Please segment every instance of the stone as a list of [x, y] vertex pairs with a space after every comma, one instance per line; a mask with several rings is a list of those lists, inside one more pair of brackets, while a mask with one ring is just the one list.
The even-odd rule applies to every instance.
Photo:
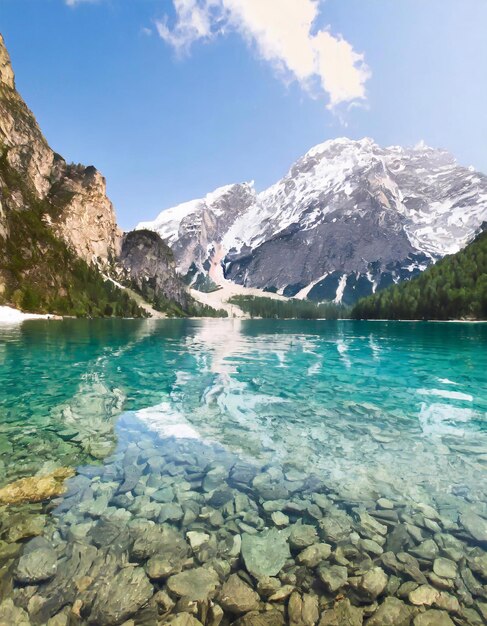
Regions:
[[394, 503], [390, 500], [386, 498], [379, 498], [377, 501], [377, 506], [381, 509], [390, 510], [394, 509]]
[[286, 537], [283, 531], [274, 528], [252, 535], [245, 533], [242, 537], [241, 553], [245, 565], [249, 573], [258, 579], [264, 576], [274, 576], [278, 574], [290, 556], [290, 552]]
[[317, 571], [319, 577], [325, 586], [327, 590], [334, 594], [337, 591], [347, 583], [348, 572], [346, 567], [337, 565], [322, 564]]
[[435, 608], [443, 609], [449, 612], [456, 613], [460, 613], [460, 605], [458, 599], [454, 596], [444, 591], [440, 591], [438, 596], [434, 604]]
[[297, 592], [293, 592], [289, 598], [288, 607], [288, 618], [290, 626], [314, 626], [317, 624], [319, 617], [319, 605], [318, 596], [309, 594], [305, 594], [302, 596]]
[[219, 578], [214, 570], [200, 567], [184, 571], [171, 577], [167, 581], [167, 586], [170, 592], [180, 597], [186, 597], [193, 601], [204, 601], [214, 596], [219, 583]]
[[421, 605], [432, 606], [435, 602], [439, 596], [439, 591], [431, 586], [426, 584], [421, 585], [414, 590], [410, 592], [408, 597], [411, 604], [417, 605]]
[[193, 616], [188, 613], [179, 613], [179, 614], [162, 623], [174, 626], [203, 626], [202, 622], [201, 622]]
[[195, 531], [189, 531], [186, 535], [187, 538], [193, 551], [197, 551], [200, 547], [209, 541], [210, 537], [207, 533]]
[[12, 599], [9, 598], [2, 601], [0, 605], [0, 626], [31, 626], [31, 623], [29, 619], [28, 613], [21, 608], [15, 606]]
[[387, 597], [370, 619], [367, 623], [367, 626], [409, 626], [411, 621], [412, 613], [411, 608], [398, 598], [392, 597]]
[[265, 597], [269, 597], [277, 591], [281, 585], [279, 579], [271, 577], [265, 576], [258, 581], [257, 590], [260, 595]]
[[227, 487], [219, 487], [212, 492], [208, 501], [209, 505], [216, 508], [220, 508], [233, 499], [233, 493], [231, 489]]
[[151, 494], [151, 498], [157, 502], [162, 504], [167, 503], [171, 503], [174, 499], [174, 492], [172, 487], [165, 487]]
[[485, 552], [479, 548], [475, 548], [468, 556], [468, 562], [470, 567], [472, 571], [479, 575], [485, 580], [487, 580], [487, 552]]
[[148, 560], [145, 566], [146, 572], [150, 580], [162, 580], [180, 572], [183, 565], [181, 561], [177, 559], [170, 560], [166, 557], [155, 555]]
[[358, 544], [358, 547], [365, 552], [367, 552], [376, 556], [380, 556], [384, 551], [382, 547], [377, 543], [373, 540], [369, 539], [361, 539]]
[[455, 578], [457, 574], [457, 567], [455, 563], [449, 559], [441, 557], [439, 557], [434, 560], [433, 566], [433, 570], [436, 575], [442, 578]]
[[362, 529], [366, 532], [372, 535], [387, 535], [387, 526], [383, 525], [370, 515], [366, 512], [361, 512], [359, 515], [359, 523]]
[[177, 522], [183, 518], [184, 513], [182, 508], [179, 504], [175, 503], [167, 503], [161, 505], [159, 517], [159, 523], [163, 523], [167, 521]]
[[295, 588], [293, 585], [288, 584], [284, 585], [268, 598], [269, 602], [280, 602], [288, 598], [294, 590]]
[[271, 518], [274, 524], [278, 527], [284, 527], [288, 525], [289, 525], [289, 517], [280, 511], [276, 511], [271, 514]]
[[291, 532], [289, 538], [289, 543], [293, 549], [301, 550], [317, 542], [318, 540], [317, 532], [315, 527], [311, 525], [301, 524], [296, 524], [291, 528]]
[[414, 618], [413, 626], [455, 626], [453, 622], [446, 612], [438, 610], [428, 610], [427, 612], [421, 613]]
[[38, 475], [20, 479], [3, 487], [0, 491], [0, 503], [5, 504], [35, 503], [51, 499], [64, 493], [65, 489], [64, 483], [66, 479], [74, 476], [75, 472], [72, 468], [66, 467], [61, 467], [48, 474], [42, 476]]
[[222, 487], [228, 477], [228, 471], [222, 466], [218, 466], [209, 470], [206, 475], [203, 481], [203, 488], [205, 492], [211, 492], [218, 488]]
[[298, 554], [296, 561], [300, 564], [310, 568], [314, 568], [322, 562], [329, 558], [331, 551], [331, 545], [324, 543], [316, 543], [306, 548]]
[[348, 599], [344, 599], [335, 603], [333, 608], [323, 612], [318, 626], [362, 626], [363, 622], [363, 609], [353, 606]]
[[188, 546], [184, 538], [173, 528], [166, 526], [157, 526], [151, 522], [144, 521], [129, 526], [129, 532], [133, 540], [130, 555], [135, 561], [143, 561], [157, 554], [162, 554], [167, 558], [182, 558], [186, 556], [188, 552]]
[[258, 594], [236, 574], [232, 574], [224, 584], [218, 597], [218, 601], [225, 611], [234, 614], [242, 614], [259, 608], [260, 598]]
[[248, 613], [232, 623], [232, 626], [284, 626], [284, 618], [281, 612], [276, 610], [260, 613], [253, 611]]
[[481, 543], [487, 543], [487, 519], [481, 517], [472, 511], [469, 511], [460, 515], [459, 521], [468, 533], [477, 541]]
[[415, 548], [410, 548], [410, 553], [419, 558], [425, 560], [432, 561], [438, 556], [439, 548], [433, 539], [428, 539], [424, 541], [419, 545]]
[[374, 567], [363, 574], [362, 576], [354, 578], [350, 578], [349, 582], [361, 596], [368, 600], [373, 601], [382, 594], [386, 587], [388, 582], [388, 578], [383, 569], [379, 567]]
[[346, 539], [349, 537], [351, 530], [351, 525], [350, 518], [344, 513], [340, 511], [334, 511], [333, 515], [330, 515], [322, 519], [319, 523], [322, 537], [326, 542], [337, 543]]
[[49, 580], [54, 577], [57, 569], [57, 554], [53, 549], [47, 548], [42, 548], [25, 554], [20, 558], [16, 568], [14, 576], [17, 581], [24, 584], [33, 584], [43, 582]]
[[116, 626], [138, 611], [141, 607], [147, 603], [153, 594], [153, 589], [143, 569], [139, 567], [126, 567], [114, 576], [107, 579], [101, 586], [96, 596], [88, 622], [97, 622], [109, 626]]
[[42, 534], [44, 530], [46, 522], [46, 517], [42, 515], [23, 514], [19, 513], [8, 517], [9, 527], [6, 536], [6, 542], [13, 543], [32, 537], [36, 537]]

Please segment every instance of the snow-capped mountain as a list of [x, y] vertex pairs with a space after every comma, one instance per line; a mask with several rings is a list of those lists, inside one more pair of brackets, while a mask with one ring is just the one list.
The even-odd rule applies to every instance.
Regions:
[[207, 272], [212, 264], [222, 262], [225, 278], [237, 283], [297, 297], [351, 303], [360, 296], [368, 294], [400, 280], [411, 278], [440, 257], [457, 251], [467, 244], [487, 220], [487, 176], [459, 165], [448, 152], [430, 148], [422, 144], [412, 149], [397, 147], [382, 148], [369, 139], [360, 140], [336, 139], [317, 145], [296, 162], [282, 179], [261, 193], [256, 193], [252, 183], [237, 184], [219, 188], [202, 199], [191, 201], [164, 211], [152, 222], [140, 223], [138, 227], [157, 231], [172, 246], [180, 272], [192, 275]]

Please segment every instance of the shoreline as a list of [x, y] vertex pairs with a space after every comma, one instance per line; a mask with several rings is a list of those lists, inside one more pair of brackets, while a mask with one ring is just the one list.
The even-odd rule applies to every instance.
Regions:
[[[357, 320], [350, 318], [335, 319], [319, 318], [314, 319], [288, 318], [274, 318], [228, 317], [217, 318], [204, 316], [200, 317], [196, 316], [170, 318], [165, 315], [160, 317], [151, 317], [145, 319], [182, 319], [201, 320], [205, 319], [220, 320], [236, 319], [253, 320], [263, 320], [288, 321], [292, 320], [301, 321], [322, 321], [345, 322], [389, 322], [412, 323], [451, 323], [480, 324], [487, 323], [487, 320], [469, 320], [461, 319], [443, 320], [399, 319], [397, 320], [385, 318], [380, 318]], [[63, 316], [51, 313], [43, 314], [25, 312], [10, 306], [5, 305], [0, 307], [0, 324], [15, 324], [30, 320], [40, 320], [89, 319], [144, 319], [142, 318], [111, 317], [109, 318], [76, 318], [72, 316]]]

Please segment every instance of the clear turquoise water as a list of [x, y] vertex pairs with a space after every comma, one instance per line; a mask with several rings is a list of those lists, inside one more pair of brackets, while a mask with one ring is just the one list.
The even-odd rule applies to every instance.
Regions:
[[[141, 626], [163, 623], [170, 613], [194, 609], [205, 625], [208, 604], [197, 597], [191, 608], [170, 583], [180, 570], [200, 581], [202, 567], [211, 570], [219, 588], [237, 570], [255, 588], [257, 576], [241, 547], [258, 535], [273, 559], [285, 543], [277, 584], [291, 585], [329, 614], [338, 596], [348, 595], [355, 606], [370, 605], [375, 596], [357, 596], [350, 587], [367, 569], [386, 569], [388, 582], [379, 599], [398, 593], [400, 583], [430, 581], [453, 594], [444, 600], [464, 626], [482, 623], [487, 538], [487, 324], [467, 324], [204, 320], [65, 320], [0, 327], [0, 487], [20, 477], [44, 474], [59, 466], [76, 467], [76, 476], [68, 481], [66, 495], [40, 504], [0, 505], [0, 623], [64, 623], [72, 610], [81, 614], [80, 624], [123, 624], [130, 616]], [[320, 580], [319, 567], [302, 565], [292, 538], [304, 522], [333, 551], [327, 563], [345, 564], [349, 584], [332, 592]], [[438, 554], [449, 559], [460, 575], [453, 581], [435, 581], [433, 560]], [[289, 624], [283, 603], [276, 600], [277, 617], [273, 624]], [[22, 561], [37, 557], [35, 578], [30, 567], [22, 579]], [[55, 562], [55, 571], [41, 572], [46, 552]], [[153, 572], [151, 559], [163, 559], [165, 573]], [[168, 609], [157, 592], [172, 593]], [[232, 623], [236, 616], [226, 610], [222, 626]], [[176, 546], [183, 556], [167, 561]], [[204, 543], [193, 546], [195, 533]]]
[[[202, 440], [216, 442], [248, 458], [281, 460], [304, 470], [312, 467], [352, 496], [374, 494], [384, 482], [388, 488], [413, 495], [426, 491], [451, 491], [456, 485], [482, 496], [476, 474], [487, 467], [487, 325], [469, 324], [294, 321], [184, 320], [140, 321], [132, 320], [74, 321], [56, 322], [33, 321], [0, 329], [0, 451], [4, 474], [2, 482], [56, 462], [71, 464], [87, 460], [92, 449], [101, 457], [113, 439], [113, 425], [122, 411], [140, 411], [144, 423], [161, 434], [175, 432], [175, 424], [188, 424]], [[67, 426], [78, 433], [73, 439], [57, 436]]]

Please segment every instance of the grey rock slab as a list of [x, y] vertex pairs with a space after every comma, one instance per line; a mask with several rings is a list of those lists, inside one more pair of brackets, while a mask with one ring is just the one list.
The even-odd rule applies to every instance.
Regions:
[[484, 552], [481, 548], [476, 548], [468, 555], [468, 562], [472, 571], [481, 576], [485, 580], [487, 580], [487, 552]]
[[367, 623], [367, 626], [409, 626], [412, 618], [412, 611], [411, 607], [401, 600], [394, 597], [387, 597], [372, 616]]
[[481, 517], [472, 511], [461, 514], [459, 520], [461, 524], [476, 541], [483, 543], [487, 543], [487, 519]]
[[185, 571], [170, 577], [167, 582], [167, 586], [169, 591], [180, 597], [185, 597], [193, 601], [204, 601], [214, 596], [219, 583], [218, 575], [213, 570], [200, 567]]
[[438, 610], [429, 610], [424, 613], [417, 615], [414, 619], [413, 626], [455, 626], [454, 623], [446, 612]]
[[430, 585], [425, 584], [421, 585], [409, 593], [408, 599], [411, 604], [421, 606], [419, 605], [432, 606], [438, 598], [440, 593], [439, 591]]
[[179, 613], [178, 615], [174, 616], [167, 621], [162, 623], [173, 626], [203, 626], [202, 622], [201, 622], [193, 616], [188, 613]]
[[318, 535], [315, 527], [311, 525], [301, 524], [296, 524], [291, 527], [291, 531], [289, 537], [289, 543], [291, 547], [297, 550], [301, 550], [318, 542]]
[[411, 554], [421, 559], [432, 561], [437, 557], [439, 553], [439, 549], [437, 545], [433, 539], [427, 539], [415, 548], [410, 549]]
[[239, 618], [239, 619], [232, 623], [232, 626], [284, 626], [285, 623], [283, 614], [279, 611], [274, 610], [260, 613], [256, 611], [252, 611]]
[[234, 614], [242, 614], [259, 608], [260, 598], [258, 594], [236, 574], [232, 574], [224, 584], [218, 597], [218, 601], [225, 611]]
[[126, 567], [102, 585], [96, 596], [89, 619], [90, 623], [100, 623], [106, 626], [115, 626], [120, 624], [140, 609], [153, 596], [153, 589], [143, 569], [138, 567]]
[[457, 574], [457, 567], [455, 563], [451, 560], [443, 557], [439, 557], [434, 560], [433, 566], [433, 570], [436, 575], [442, 578], [455, 578]]
[[369, 570], [359, 577], [349, 578], [349, 584], [354, 587], [357, 592], [366, 599], [373, 601], [382, 594], [386, 587], [388, 582], [388, 577], [380, 567], [374, 567]]
[[46, 548], [42, 548], [23, 555], [19, 560], [14, 575], [16, 580], [25, 584], [34, 584], [49, 580], [56, 574], [57, 566], [57, 553], [52, 549]]
[[244, 563], [248, 572], [256, 578], [260, 578], [264, 576], [274, 576], [278, 574], [284, 565], [287, 559], [291, 557], [287, 538], [287, 534], [283, 531], [272, 528], [272, 529], [251, 535], [246, 533], [242, 536], [242, 541], [241, 552]]
[[347, 598], [335, 603], [333, 609], [325, 610], [322, 615], [318, 626], [362, 626], [363, 622], [363, 609], [353, 606]]
[[227, 487], [220, 487], [211, 492], [208, 502], [210, 506], [218, 508], [223, 506], [227, 503], [233, 499], [233, 493], [231, 489]]
[[333, 543], [337, 543], [348, 538], [351, 532], [351, 520], [346, 514], [337, 511], [332, 515], [330, 515], [322, 519], [319, 524], [321, 531], [321, 535], [324, 540]]
[[152, 493], [150, 497], [157, 502], [162, 503], [171, 503], [174, 499], [174, 490], [170, 487], [166, 487], [156, 491]]
[[276, 511], [271, 514], [271, 518], [274, 524], [278, 527], [284, 527], [288, 525], [289, 525], [289, 517], [280, 511]]
[[31, 623], [29, 619], [28, 613], [21, 608], [15, 606], [12, 599], [9, 598], [4, 600], [0, 605], [0, 624], [7, 626], [31, 626]]
[[347, 583], [348, 572], [346, 567], [338, 565], [334, 565], [322, 564], [317, 571], [319, 577], [325, 586], [327, 590], [334, 594], [337, 591]]
[[324, 543], [316, 543], [306, 548], [298, 554], [296, 561], [300, 564], [310, 568], [314, 568], [322, 562], [329, 558], [331, 551], [331, 545]]

